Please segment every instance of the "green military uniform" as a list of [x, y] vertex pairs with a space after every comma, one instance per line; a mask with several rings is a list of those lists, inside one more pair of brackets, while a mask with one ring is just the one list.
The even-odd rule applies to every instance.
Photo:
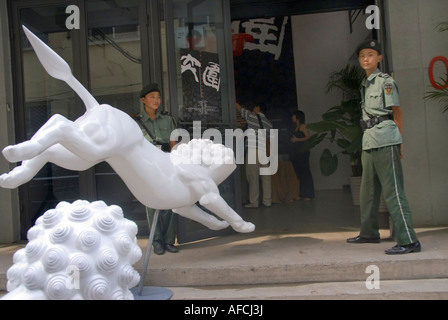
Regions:
[[363, 147], [362, 158], [363, 172], [361, 188], [361, 229], [360, 236], [369, 239], [379, 238], [378, 211], [381, 193], [382, 193], [392, 221], [397, 244], [401, 246], [417, 242], [417, 238], [412, 225], [411, 213], [407, 199], [404, 192], [403, 174], [400, 156], [400, 146], [403, 141], [398, 127], [392, 119], [392, 106], [400, 107], [398, 89], [393, 78], [386, 74], [382, 73], [377, 69], [374, 73], [364, 80], [361, 87], [362, 103], [362, 119], [368, 124], [363, 136]]
[[[155, 145], [163, 143], [169, 143], [172, 131], [176, 129], [176, 125], [174, 120], [172, 116], [168, 112], [162, 111], [157, 111], [156, 119], [152, 120], [144, 111], [141, 119], [145, 127], [141, 129], [146, 139]], [[153, 139], [147, 131], [146, 128], [149, 130], [156, 141]]]
[[[142, 112], [142, 116], [138, 122], [146, 139], [155, 145], [161, 148], [161, 144], [169, 144], [171, 134], [176, 128], [176, 124], [174, 118], [169, 113], [158, 110], [155, 119], [151, 119], [146, 112]], [[153, 241], [153, 245], [158, 244], [163, 247], [167, 245], [174, 245], [176, 233], [176, 220], [172, 210], [160, 210]], [[152, 84], [143, 88], [141, 92], [141, 98], [153, 91], [161, 92], [156, 84]], [[151, 227], [154, 217], [155, 209], [146, 207], [146, 212], [149, 225]]]

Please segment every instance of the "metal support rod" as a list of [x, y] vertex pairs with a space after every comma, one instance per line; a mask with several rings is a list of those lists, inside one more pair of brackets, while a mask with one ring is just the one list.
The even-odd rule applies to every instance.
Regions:
[[148, 242], [145, 257], [144, 263], [143, 267], [140, 281], [138, 289], [138, 295], [141, 296], [143, 291], [144, 283], [145, 278], [148, 267], [151, 250], [152, 245], [155, 233], [156, 226], [158, 222], [159, 210], [157, 209], [154, 214], [153, 222], [152, 223]]

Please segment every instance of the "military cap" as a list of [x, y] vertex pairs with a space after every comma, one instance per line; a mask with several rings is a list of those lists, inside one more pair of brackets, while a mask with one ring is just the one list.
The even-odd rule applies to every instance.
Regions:
[[155, 92], [155, 91], [160, 93], [161, 92], [159, 87], [158, 84], [154, 83], [144, 86], [140, 93], [140, 97], [142, 98], [146, 96], [148, 93]]
[[371, 49], [375, 50], [380, 54], [382, 54], [381, 47], [380, 43], [376, 40], [372, 39], [370, 39], [362, 42], [357, 48], [356, 52], [359, 57], [359, 53], [364, 49]]

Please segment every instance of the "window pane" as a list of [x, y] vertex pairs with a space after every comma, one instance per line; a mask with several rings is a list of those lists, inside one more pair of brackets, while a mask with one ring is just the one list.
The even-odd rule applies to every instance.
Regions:
[[[227, 77], [226, 52], [225, 34], [231, 32], [229, 20], [228, 24], [229, 28], [225, 31], [223, 1], [209, 0], [197, 1], [173, 0], [166, 2], [167, 10], [171, 16], [167, 19], [166, 24], [162, 24], [162, 30], [166, 30], [168, 38], [174, 46], [174, 52], [166, 50], [166, 54], [176, 69], [169, 74], [176, 79], [177, 96], [175, 102], [171, 103], [172, 113], [178, 115], [178, 122], [181, 127], [188, 130], [191, 138], [197, 138], [192, 136], [193, 126], [193, 121], [200, 121], [202, 131], [213, 127], [224, 133], [224, 129], [233, 127], [231, 112], [235, 115], [235, 106], [229, 106], [229, 94]], [[231, 228], [218, 232], [210, 230], [198, 223], [179, 216], [178, 223], [178, 242], [182, 243], [233, 232]], [[235, 175], [232, 175], [219, 186], [221, 195], [231, 207], [235, 209], [240, 198], [235, 195]], [[177, 110], [173, 110], [177, 105]]]
[[181, 123], [187, 124], [193, 121], [202, 121], [204, 125], [216, 125], [220, 128], [222, 124], [229, 124], [230, 120], [227, 109], [226, 78], [224, 31], [222, 1], [190, 1], [172, 0], [173, 12], [173, 22], [175, 48], [178, 96], [178, 113]]
[[[139, 13], [139, 1], [110, 1], [101, 0], [87, 2], [88, 41], [90, 81], [90, 90], [99, 103], [113, 106], [131, 115], [140, 113], [141, 104], [139, 94], [142, 87], [142, 63], [140, 38]], [[95, 167], [95, 175], [97, 199], [104, 201], [109, 205], [119, 205], [123, 210], [127, 218], [135, 221], [139, 226], [140, 234], [148, 229], [145, 210], [144, 206], [137, 201], [121, 179], [107, 163], [103, 162]]]
[[[75, 93], [65, 82], [52, 78], [43, 68], [24, 33], [22, 31], [22, 50], [25, 102], [24, 106], [26, 139], [30, 139], [53, 114], [60, 114], [71, 120], [75, 120], [78, 115], [75, 104]], [[29, 183], [29, 215], [32, 223], [47, 210], [53, 208], [61, 201], [73, 201], [79, 199], [80, 194], [79, 187], [79, 172], [67, 170], [47, 162], [43, 168]], [[65, 13], [66, 5], [55, 5], [36, 8], [20, 9], [20, 23], [26, 26], [58, 54], [73, 68], [73, 47], [71, 33], [65, 27]]]

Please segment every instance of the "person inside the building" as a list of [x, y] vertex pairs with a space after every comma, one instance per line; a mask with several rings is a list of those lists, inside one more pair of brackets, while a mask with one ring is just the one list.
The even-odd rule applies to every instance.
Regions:
[[[161, 100], [161, 92], [158, 84], [153, 83], [143, 87], [140, 94], [141, 101], [143, 102], [144, 110], [138, 120], [138, 122], [146, 139], [158, 147], [164, 152], [168, 152], [178, 143], [170, 138], [172, 131], [176, 129], [176, 123], [173, 117], [168, 112], [160, 110]], [[154, 253], [160, 255], [164, 254], [167, 251], [173, 253], [179, 252], [175, 245], [176, 229], [176, 220], [172, 210], [160, 210], [158, 219], [155, 231], [153, 243]], [[150, 229], [153, 222], [155, 209], [150, 208], [146, 208], [147, 217]]]
[[310, 150], [302, 150], [304, 143], [310, 138], [310, 134], [305, 122], [305, 112], [296, 109], [292, 116], [292, 120], [295, 125], [291, 139], [290, 160], [293, 165], [295, 173], [299, 182], [300, 199], [307, 201], [314, 199], [315, 195], [313, 177], [310, 168]]
[[363, 169], [360, 200], [361, 218], [361, 227], [360, 234], [356, 237], [347, 239], [347, 243], [380, 243], [380, 238], [378, 220], [378, 210], [382, 192], [393, 224], [397, 245], [385, 251], [386, 254], [404, 254], [421, 251], [421, 246], [413, 227], [410, 207], [404, 191], [403, 173], [401, 159], [403, 155], [402, 135], [403, 123], [402, 110], [400, 103], [398, 89], [394, 80], [390, 75], [383, 73], [379, 70], [379, 65], [383, 58], [380, 42], [374, 40], [368, 40], [361, 43], [357, 49], [359, 63], [366, 73], [366, 77], [361, 86], [362, 105], [362, 113], [361, 126], [364, 131], [362, 145], [362, 163]]
[[[260, 164], [260, 152], [268, 156], [269, 150], [268, 144], [269, 138], [269, 132], [273, 127], [272, 123], [267, 118], [264, 113], [265, 111], [265, 106], [261, 103], [248, 102], [244, 105], [236, 104], [237, 111], [239, 111], [242, 117], [247, 123], [247, 129], [252, 129], [255, 131], [256, 139], [247, 139], [246, 168], [246, 176], [249, 187], [249, 203], [245, 204], [245, 208], [259, 208], [259, 180], [261, 180], [263, 193], [262, 198], [262, 204], [266, 207], [270, 207], [272, 203], [271, 184], [271, 175], [260, 175], [260, 167], [268, 167], [270, 164]], [[249, 161], [253, 158], [249, 156], [250, 152], [255, 153], [255, 161]], [[266, 136], [260, 135], [260, 129], [266, 129]]]

